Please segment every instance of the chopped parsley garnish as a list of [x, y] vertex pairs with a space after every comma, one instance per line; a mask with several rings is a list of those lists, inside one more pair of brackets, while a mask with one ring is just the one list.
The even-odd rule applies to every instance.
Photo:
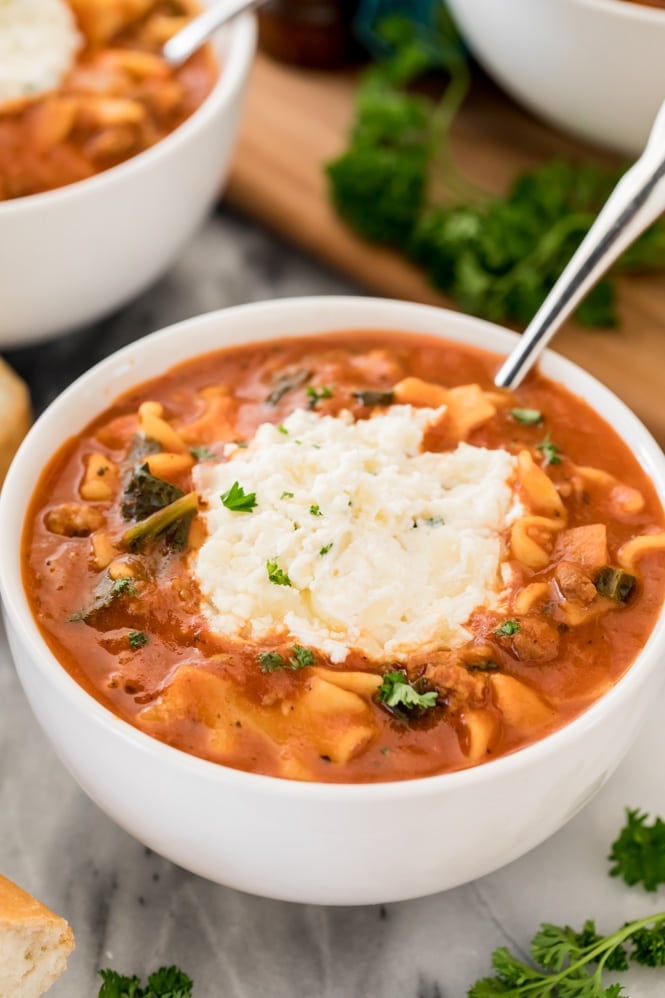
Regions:
[[294, 493], [290, 491], [283, 491], [279, 499], [294, 498]]
[[560, 451], [560, 447], [551, 440], [549, 432], [541, 443], [536, 444], [536, 448], [542, 452], [544, 457], [545, 465], [555, 465], [561, 463]]
[[256, 495], [254, 492], [250, 493], [246, 493], [243, 487], [236, 480], [229, 490], [220, 496], [222, 504], [228, 509], [232, 511], [243, 512], [250, 512], [257, 506]]
[[270, 406], [276, 406], [285, 395], [306, 383], [312, 377], [312, 372], [304, 369], [300, 369], [292, 372], [284, 372], [276, 376], [273, 380], [272, 388], [265, 400], [265, 403]]
[[130, 646], [133, 650], [137, 650], [145, 646], [148, 642], [148, 635], [143, 631], [130, 631], [128, 635], [128, 641]]
[[496, 629], [494, 633], [499, 637], [507, 637], [512, 636], [520, 631], [520, 623], [515, 620], [507, 620]]
[[319, 401], [333, 397], [333, 386], [324, 385], [317, 389], [313, 386], [309, 385], [306, 390], [306, 393], [309, 399], [308, 408], [312, 410], [315, 409]]
[[540, 410], [527, 408], [513, 408], [509, 410], [511, 416], [519, 423], [526, 426], [534, 426], [543, 422], [543, 415]]
[[333, 542], [329, 542], [329, 543], [321, 548], [318, 555], [322, 556], [326, 555], [331, 550], [333, 546]]
[[267, 652], [263, 652], [258, 655], [258, 659], [262, 672], [269, 673], [282, 668], [286, 668], [286, 663], [282, 655], [274, 651], [269, 651]]
[[121, 577], [113, 582], [111, 589], [111, 594], [112, 598], [122, 595], [136, 596], [138, 592], [134, 583], [130, 577]]
[[199, 445], [190, 448], [190, 454], [199, 462], [215, 460], [215, 456], [208, 446], [204, 445]]
[[665, 822], [658, 816], [648, 825], [649, 814], [626, 808], [627, 820], [618, 837], [612, 844], [609, 859], [613, 864], [610, 870], [610, 876], [621, 877], [630, 887], [641, 883], [646, 891], [655, 891], [661, 884], [665, 884]]
[[323, 516], [323, 515], [318, 504], [311, 504], [309, 509], [310, 514], [317, 517]]
[[287, 661], [280, 653], [273, 651], [263, 652], [258, 655], [258, 659], [262, 672], [267, 673], [273, 672], [280, 669], [286, 669], [294, 671], [311, 666], [315, 664], [315, 657], [312, 651], [305, 647], [298, 645], [294, 645], [291, 650], [292, 654]]
[[417, 528], [420, 522], [426, 526], [434, 527], [446, 524], [444, 518], [440, 516], [433, 516], [429, 517], [423, 517], [413, 518], [413, 528]]
[[437, 691], [422, 691], [416, 683], [412, 683], [404, 670], [394, 670], [383, 674], [382, 682], [377, 691], [376, 696], [377, 701], [398, 714], [404, 711], [421, 713], [437, 705], [438, 695]]
[[278, 432], [284, 435], [288, 435], [289, 432], [287, 428], [282, 424], [278, 424], [277, 428]]
[[140, 979], [136, 976], [129, 977], [122, 975], [115, 971], [106, 969], [99, 972], [103, 982], [97, 998], [192, 998], [193, 983], [191, 979], [176, 966], [161, 968], [149, 976], [146, 987], [142, 987]]
[[299, 645], [294, 645], [292, 648], [292, 657], [289, 658], [289, 663], [292, 669], [299, 669], [314, 665], [315, 661], [314, 655], [310, 649]]
[[288, 574], [280, 568], [276, 560], [268, 560], [266, 563], [266, 568], [269, 581], [277, 585], [286, 586], [291, 586], [292, 584]]
[[394, 401], [394, 391], [391, 389], [386, 391], [378, 390], [364, 390], [351, 392], [352, 397], [358, 400], [364, 406], [370, 407], [377, 406], [386, 406], [391, 405]]

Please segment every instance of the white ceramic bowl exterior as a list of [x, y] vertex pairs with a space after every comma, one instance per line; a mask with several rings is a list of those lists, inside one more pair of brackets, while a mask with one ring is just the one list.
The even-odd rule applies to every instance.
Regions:
[[[515, 335], [473, 318], [413, 304], [358, 298], [312, 298], [263, 303], [225, 310], [190, 320], [134, 343], [88, 372], [60, 397], [38, 421], [18, 453], [0, 496], [0, 578], [8, 636], [18, 672], [35, 714], [65, 765], [89, 796], [120, 825], [158, 853], [205, 877], [252, 893], [294, 901], [333, 904], [378, 903], [425, 895], [466, 882], [511, 861], [542, 841], [578, 811], [611, 774], [629, 746], [662, 680], [665, 649], [665, 613], [636, 663], [612, 690], [574, 722], [533, 746], [471, 770], [416, 780], [372, 785], [331, 785], [300, 783], [236, 771], [188, 755], [148, 737], [115, 716], [81, 689], [50, 653], [33, 620], [21, 582], [20, 540], [27, 496], [32, 493], [41, 469], [62, 441], [106, 407], [117, 394], [191, 356], [231, 344], [342, 329], [392, 329], [429, 333], [492, 349], [509, 350]], [[542, 366], [548, 374], [582, 396], [619, 430], [665, 498], [665, 457], [639, 421], [607, 389], [566, 360], [548, 352]]]
[[501, 86], [530, 110], [580, 137], [633, 157], [643, 149], [650, 127], [665, 96], [665, 11], [617, 0], [448, 0], [451, 11], [476, 57]]
[[233, 146], [247, 78], [255, 47], [255, 23], [251, 15], [243, 15], [217, 36], [215, 44], [221, 68], [219, 81], [202, 106], [174, 132], [146, 151], [97, 176], [54, 191], [0, 203], [0, 346], [16, 346], [56, 336], [96, 319], [131, 300], [168, 268], [218, 196]]

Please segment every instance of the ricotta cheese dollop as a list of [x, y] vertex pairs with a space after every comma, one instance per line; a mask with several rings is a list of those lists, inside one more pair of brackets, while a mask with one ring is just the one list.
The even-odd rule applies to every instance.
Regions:
[[[226, 462], [199, 464], [194, 478], [205, 507], [208, 535], [195, 557], [194, 568], [213, 630], [247, 640], [281, 636], [324, 651], [334, 662], [342, 662], [353, 648], [376, 661], [401, 660], [428, 646], [456, 648], [470, 638], [465, 626], [474, 608], [497, 605], [506, 584], [502, 532], [522, 510], [511, 485], [516, 459], [505, 451], [460, 444], [452, 453], [422, 452], [423, 433], [445, 410], [395, 405], [367, 420], [354, 421], [348, 411], [334, 417], [296, 409], [281, 427], [261, 424], [246, 450], [229, 445]], [[236, 483], [257, 498], [251, 512], [228, 510], [220, 499]]]
[[71, 10], [64, 0], [0, 0], [0, 103], [50, 90], [58, 85], [73, 65], [76, 54], [81, 45], [81, 39]]

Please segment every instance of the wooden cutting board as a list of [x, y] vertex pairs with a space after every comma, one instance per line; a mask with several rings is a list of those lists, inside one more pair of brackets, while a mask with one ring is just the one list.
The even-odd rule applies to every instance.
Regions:
[[[396, 253], [369, 245], [354, 235], [337, 217], [328, 203], [323, 165], [342, 151], [352, 114], [356, 74], [352, 72], [326, 73], [283, 66], [259, 54], [253, 69], [242, 126], [227, 193], [228, 201], [316, 257], [353, 278], [373, 293], [451, 307], [451, 302], [434, 290], [414, 267]], [[620, 289], [620, 328], [612, 331], [592, 331], [570, 324], [557, 336], [556, 349], [588, 369], [627, 402], [665, 447], [665, 273], [622, 279]], [[454, 129], [453, 148], [459, 166], [470, 179], [492, 191], [502, 191], [517, 172], [557, 156], [598, 158], [598, 154], [560, 135], [519, 109], [483, 77], [479, 77]]]

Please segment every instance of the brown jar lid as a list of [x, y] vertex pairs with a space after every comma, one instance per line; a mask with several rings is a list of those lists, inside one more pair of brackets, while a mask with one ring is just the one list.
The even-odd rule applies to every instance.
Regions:
[[352, 31], [352, 22], [358, 6], [358, 0], [269, 0], [259, 8], [259, 44], [262, 50], [279, 60], [304, 66], [331, 68], [349, 62], [358, 54]]

